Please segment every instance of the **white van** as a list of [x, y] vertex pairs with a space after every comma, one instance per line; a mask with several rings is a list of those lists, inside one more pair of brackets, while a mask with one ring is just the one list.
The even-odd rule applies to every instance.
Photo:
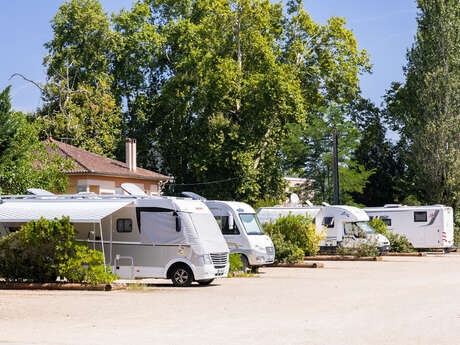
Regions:
[[258, 267], [265, 265], [272, 264], [275, 258], [275, 249], [270, 237], [265, 234], [253, 208], [248, 204], [241, 202], [230, 201], [208, 200], [194, 193], [188, 192], [184, 192], [183, 194], [193, 198], [202, 200], [210, 210], [217, 221], [226, 240], [231, 253], [236, 253], [241, 254], [241, 258], [244, 270], [251, 268], [256, 271]]
[[397, 204], [388, 204], [382, 207], [372, 207], [364, 208], [365, 212], [372, 218], [380, 218], [388, 227], [388, 229], [397, 234], [405, 235], [415, 248], [440, 248], [447, 249], [453, 246], [454, 236], [454, 231], [453, 208], [442, 205], [422, 206], [404, 206]]
[[89, 247], [102, 251], [104, 255], [105, 264], [111, 264], [112, 272], [123, 278], [131, 279], [142, 278], [170, 278], [175, 286], [189, 286], [194, 280], [203, 285], [209, 284], [216, 278], [227, 277], [229, 268], [229, 250], [216, 221], [209, 209], [200, 201], [181, 198], [149, 197], [138, 196], [73, 195], [37, 196], [33, 197], [27, 196], [0, 197], [0, 235], [14, 231], [27, 222], [42, 217], [50, 219], [68, 216], [75, 227], [77, 234], [77, 239], [87, 243]]
[[336, 250], [338, 245], [347, 248], [351, 248], [362, 242], [375, 241], [380, 251], [388, 251], [390, 248], [389, 240], [383, 235], [375, 233], [375, 231], [369, 224], [369, 218], [363, 210], [352, 206], [334, 205], [325, 205], [323, 206], [293, 207], [267, 207], [259, 208], [257, 215], [261, 223], [274, 222], [279, 218], [290, 214], [308, 216], [312, 218], [318, 231], [322, 229], [326, 228], [326, 237], [321, 241], [320, 246], [321, 250]]

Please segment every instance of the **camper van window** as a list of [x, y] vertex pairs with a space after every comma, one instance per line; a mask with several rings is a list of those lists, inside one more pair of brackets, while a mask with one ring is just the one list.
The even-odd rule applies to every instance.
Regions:
[[245, 230], [248, 235], [264, 235], [264, 233], [261, 225], [260, 224], [258, 219], [255, 214], [249, 213], [245, 214], [241, 213], [239, 215], [242, 222], [244, 226]]
[[123, 233], [132, 232], [132, 220], [130, 219], [117, 219], [117, 232]]
[[391, 226], [392, 224], [392, 222], [390, 218], [382, 218], [383, 223], [387, 225], [387, 226]]
[[334, 218], [332, 217], [324, 217], [323, 220], [323, 224], [321, 224], [328, 227], [326, 228], [333, 228], [334, 226]]
[[217, 222], [220, 229], [222, 230], [222, 217], [220, 216], [214, 216], [216, 220], [216, 222]]
[[[220, 217], [216, 217], [216, 219], [219, 225], [221, 229], [223, 235], [239, 235], [240, 233], [238, 228], [235, 222], [232, 229], [229, 228], [229, 216], [222, 216]], [[218, 220], [217, 220], [218, 218], [220, 219]]]
[[427, 212], [414, 212], [414, 222], [427, 222]]

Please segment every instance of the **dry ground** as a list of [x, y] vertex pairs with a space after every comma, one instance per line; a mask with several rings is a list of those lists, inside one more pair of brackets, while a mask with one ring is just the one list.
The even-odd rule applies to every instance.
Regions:
[[168, 281], [157, 281], [158, 285], [149, 289], [111, 292], [21, 291], [0, 291], [0, 344], [249, 344], [332, 344], [336, 345], [383, 344], [435, 344], [460, 344], [460, 254], [452, 254], [424, 257], [385, 257], [384, 262], [325, 262], [325, 269], [265, 268], [259, 278], [220, 279], [210, 287], [172, 288]]

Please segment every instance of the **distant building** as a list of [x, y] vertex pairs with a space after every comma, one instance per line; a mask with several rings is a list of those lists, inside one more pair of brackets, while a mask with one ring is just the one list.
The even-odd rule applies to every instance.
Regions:
[[133, 139], [126, 139], [126, 162], [122, 162], [99, 155], [53, 139], [49, 139], [52, 143], [56, 144], [58, 148], [56, 153], [65, 158], [71, 159], [74, 163], [74, 167], [70, 170], [65, 172], [69, 178], [70, 182], [67, 193], [72, 194], [82, 192], [93, 192], [97, 194], [124, 194], [119, 184], [126, 183], [133, 183], [140, 187], [149, 195], [160, 194], [162, 185], [168, 181], [170, 177], [155, 172], [137, 167], [136, 158], [136, 141]]
[[[312, 180], [304, 178], [296, 177], [289, 177], [285, 176], [284, 179], [287, 183], [286, 190], [285, 190], [288, 195], [292, 193], [296, 193], [300, 199], [301, 204], [307, 200], [311, 200], [314, 195], [313, 191], [311, 190]], [[290, 201], [289, 199], [283, 202], [284, 207], [285, 206], [289, 205]]]
[[302, 188], [306, 186], [308, 181], [306, 178], [294, 177], [284, 177], [284, 179], [287, 183], [287, 191], [292, 191], [298, 188]]

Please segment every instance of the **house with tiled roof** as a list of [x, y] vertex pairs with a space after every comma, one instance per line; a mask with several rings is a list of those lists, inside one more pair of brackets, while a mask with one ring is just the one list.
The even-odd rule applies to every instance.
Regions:
[[133, 139], [126, 139], [126, 162], [117, 161], [76, 147], [53, 139], [49, 140], [56, 145], [55, 152], [64, 158], [69, 159], [73, 162], [73, 167], [69, 170], [65, 172], [69, 178], [69, 188], [67, 192], [70, 194], [82, 192], [93, 192], [97, 194], [122, 194], [123, 192], [119, 185], [123, 183], [133, 183], [140, 187], [149, 195], [160, 194], [162, 185], [168, 181], [169, 177], [150, 170], [137, 167], [136, 152], [136, 141]]

